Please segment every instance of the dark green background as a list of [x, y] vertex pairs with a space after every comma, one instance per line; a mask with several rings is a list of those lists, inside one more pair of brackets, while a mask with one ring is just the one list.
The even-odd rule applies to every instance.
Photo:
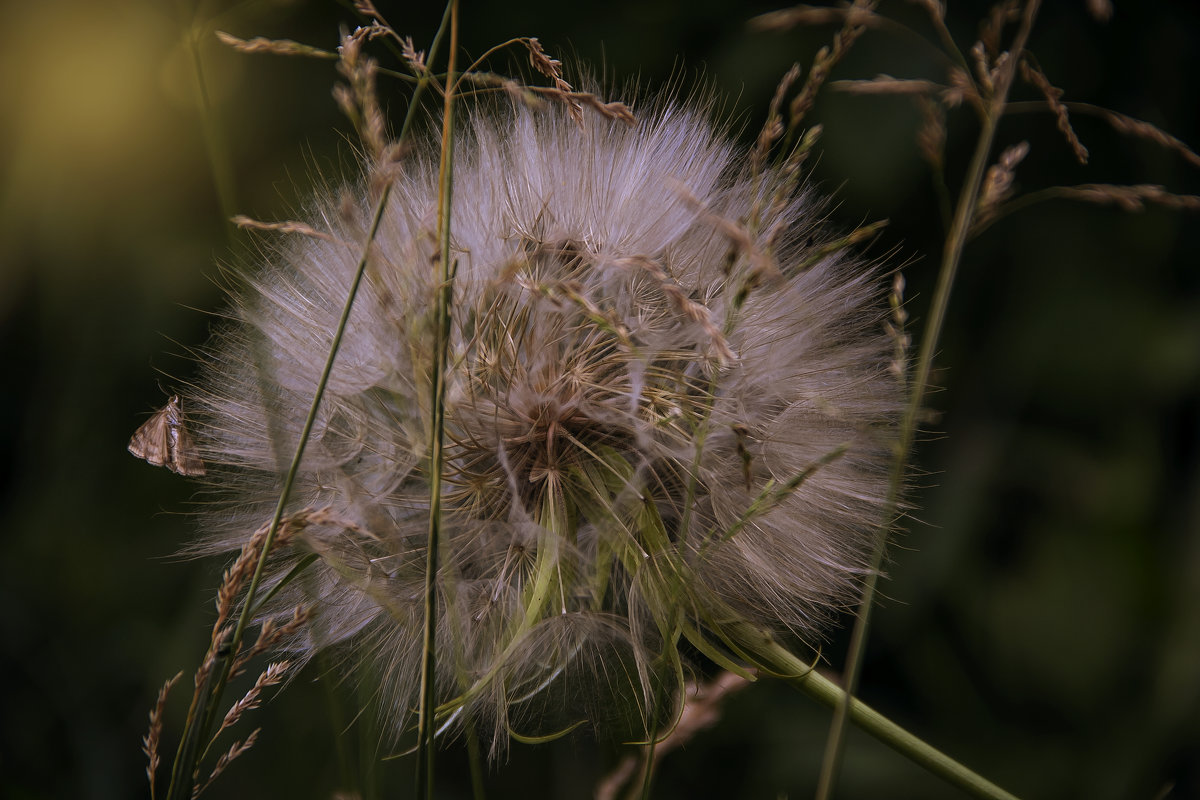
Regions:
[[[146, 793], [139, 743], [159, 683], [179, 669], [191, 672], [203, 649], [221, 564], [172, 558], [193, 532], [189, 482], [126, 454], [128, 435], [192, 369], [185, 352], [201, 344], [221, 299], [211, 280], [218, 262], [246, 257], [248, 241], [224, 220], [193, 89], [184, 32], [199, 30], [215, 139], [230, 157], [233, 211], [279, 220], [305, 201], [315, 168], [334, 178], [352, 159], [348, 133], [329, 96], [335, 78], [328, 63], [238, 55], [213, 43], [211, 29], [292, 38], [331, 48], [351, 13], [330, 3], [183, 4], [137, 0], [60, 2], [0, 6], [0, 321], [1, 326], [0, 463], [0, 797], [135, 797]], [[861, 694], [871, 703], [1017, 794], [1034, 798], [1137, 798], [1200, 795], [1200, 215], [1159, 209], [1137, 214], [1054, 201], [1004, 220], [969, 247], [954, 296], [929, 404], [939, 415], [919, 449], [915, 516], [896, 545], [873, 631]], [[832, 28], [778, 35], [751, 33], [745, 18], [772, 5], [697, 2], [464, 4], [463, 39], [469, 53], [516, 35], [535, 35], [569, 64], [588, 63], [616, 81], [706, 83], [727, 98], [726, 114], [747, 141], [757, 132], [776, 81], [794, 60], [807, 65]], [[1069, 99], [1102, 104], [1152, 122], [1197, 145], [1200, 15], [1192, 3], [1124, 3], [1106, 26], [1092, 22], [1079, 2], [1048, 2], [1029, 46]], [[908, 262], [910, 309], [919, 332], [931, 292], [941, 232], [929, 178], [913, 143], [917, 114], [902, 100], [827, 95], [813, 113], [826, 126], [815, 178], [840, 200], [834, 216], [843, 226], [889, 217], [879, 249]], [[792, 690], [765, 680], [731, 701], [719, 725], [664, 761], [656, 798], [806, 796], [812, 793], [829, 714]], [[353, 732], [338, 743], [325, 683], [314, 668], [257, 716], [263, 738], [215, 785], [211, 797], [328, 797], [349, 785], [338, 773], [336, 749], [372, 763], [375, 751]], [[1200, 171], [1157, 146], [1117, 136], [1093, 119], [1075, 119], [1093, 164], [1078, 167], [1047, 113], [1006, 121], [1000, 143], [1029, 139], [1033, 151], [1017, 173], [1023, 189], [1083, 182], [1148, 182], [1200, 194]], [[613, 755], [582, 737], [539, 748], [516, 746], [492, 779], [489, 797], [587, 797]], [[949, 798], [962, 796], [862, 735], [853, 734], [837, 796], [847, 798]], [[930, 76], [935, 63], [913, 39], [872, 31], [833, 77]], [[394, 25], [426, 47], [441, 9], [380, 3]], [[964, 111], [951, 129], [950, 181], [959, 179], [976, 130]], [[466, 792], [464, 759], [452, 748], [438, 774], [446, 798]], [[376, 766], [385, 797], [407, 797], [407, 762]], [[955, 3], [951, 18], [960, 41], [972, 42], [981, 4]], [[177, 732], [190, 689], [186, 676], [169, 712], [168, 736]], [[921, 16], [906, 3], [885, 3], [883, 10], [925, 32]], [[824, 652], [839, 663], [846, 637], [835, 635]]]

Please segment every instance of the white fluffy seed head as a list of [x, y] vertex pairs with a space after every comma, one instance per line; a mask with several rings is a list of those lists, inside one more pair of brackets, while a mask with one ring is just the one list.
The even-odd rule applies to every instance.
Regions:
[[[595, 117], [581, 128], [557, 110], [486, 111], [474, 114], [455, 146], [451, 255], [456, 263], [445, 409], [444, 528], [438, 589], [439, 700], [451, 704], [447, 722], [492, 724], [500, 747], [510, 732], [541, 733], [548, 707], [586, 714], [618, 695], [646, 714], [663, 678], [676, 674], [680, 626], [717, 644], [733, 621], [810, 640], [855, 595], [880, 518], [901, 393], [888, 369], [893, 345], [882, 332], [878, 272], [832, 241], [810, 195], [778, 192], [783, 176], [748, 174], [746, 156], [699, 112], [663, 102], [632, 127]], [[280, 610], [302, 602], [315, 608], [312, 624], [288, 646], [302, 655], [333, 645], [370, 667], [383, 706], [402, 722], [417, 704], [429, 505], [431, 372], [436, 261], [437, 155], [433, 147], [410, 155], [396, 181], [305, 454], [290, 507], [330, 507], [325, 523], [311, 526], [270, 563], [276, 581], [309, 552], [320, 558], [276, 600]], [[269, 516], [308, 413], [370, 223], [372, 200], [362, 195], [349, 211], [332, 198], [318, 200], [311, 223], [333, 237], [286, 239], [235, 300], [234, 319], [209, 344], [198, 391], [187, 400], [211, 483], [225, 501], [209, 518], [208, 550], [234, 549]], [[827, 460], [793, 491], [782, 487]]]

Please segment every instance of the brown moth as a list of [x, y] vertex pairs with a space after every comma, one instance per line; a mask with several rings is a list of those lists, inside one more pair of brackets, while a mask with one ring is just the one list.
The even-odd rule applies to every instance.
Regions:
[[134, 432], [127, 449], [136, 456], [156, 466], [164, 466], [176, 473], [187, 476], [204, 476], [205, 470], [204, 465], [184, 424], [180, 396], [174, 395], [169, 398], [167, 405], [156, 412]]

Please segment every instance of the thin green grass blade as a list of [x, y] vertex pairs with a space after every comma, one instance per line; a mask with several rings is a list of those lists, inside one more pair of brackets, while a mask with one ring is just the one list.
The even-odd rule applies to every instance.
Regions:
[[[374, 214], [334, 337], [306, 419], [254, 572], [246, 592], [241, 614], [227, 646], [228, 653], [237, 654], [251, 619], [258, 587], [261, 582], [266, 562], [284, 515], [315, 420], [360, 286], [369, 262], [370, 247], [375, 238], [390, 196], [391, 187], [388, 183], [381, 192]], [[217, 716], [219, 701], [231, 676], [233, 658], [223, 658], [212, 691], [204, 699], [204, 711], [189, 722], [183, 741], [206, 741]], [[195, 748], [189, 754], [181, 751], [174, 764], [168, 800], [190, 800], [197, 763]]]
[[298, 577], [320, 558], [316, 553], [311, 553], [300, 560], [286, 573], [282, 579], [260, 598], [256, 600], [251, 610], [251, 617], [256, 616], [262, 608], [286, 586]]
[[[442, 144], [439, 176], [438, 237], [440, 254], [435, 316], [435, 345], [432, 369], [430, 485], [430, 504], [425, 585], [425, 617], [418, 725], [416, 782], [417, 796], [432, 799], [434, 795], [434, 778], [436, 691], [436, 634], [438, 610], [437, 581], [442, 520], [441, 515], [446, 380], [451, 326], [454, 268], [451, 264], [450, 240], [453, 175], [453, 144], [455, 103], [453, 90], [458, 40], [458, 0], [451, 0], [447, 10], [450, 20], [450, 32], [443, 115]], [[404, 127], [407, 128], [416, 105], [415, 98]]]
[[901, 425], [900, 436], [890, 478], [887, 498], [851, 639], [844, 675], [845, 692], [836, 705], [827, 740], [816, 796], [817, 800], [828, 800], [832, 795], [843, 752], [846, 725], [851, 713], [852, 697], [857, 686], [879, 571], [882, 565], [887, 539], [895, 520], [909, 454], [915, 437], [918, 417], [922, 406], [957, 270], [967, 241], [997, 130], [1006, 108], [1008, 93], [1039, 8], [1040, 0], [1029, 0], [1023, 11], [1022, 18], [1010, 51], [1013, 55], [994, 82], [974, 154], [970, 162], [951, 228], [948, 234], [928, 321], [925, 326], [915, 371], [910, 387], [909, 401]]

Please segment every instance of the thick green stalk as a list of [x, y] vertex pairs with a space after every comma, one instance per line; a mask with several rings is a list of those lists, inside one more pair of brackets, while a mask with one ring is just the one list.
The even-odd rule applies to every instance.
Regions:
[[755, 652], [764, 665], [781, 674], [789, 676], [787, 680], [813, 699], [833, 709], [846, 707], [848, 718], [858, 727], [910, 760], [973, 796], [985, 800], [1018, 800], [1014, 796], [922, 740], [849, 694], [775, 641], [756, 632], [752, 632], [738, 640], [748, 646], [755, 642]]
[[1029, 0], [1011, 49], [1009, 60], [998, 75], [982, 121], [982, 129], [971, 161], [946, 243], [928, 321], [925, 327], [915, 372], [910, 385], [909, 401], [902, 422], [890, 479], [885, 509], [851, 639], [844, 675], [846, 691], [835, 707], [816, 796], [820, 800], [828, 800], [840, 765], [847, 718], [851, 713], [851, 699], [857, 685], [879, 571], [881, 567], [887, 539], [896, 514], [907, 465], [927, 387], [933, 359], [942, 330], [952, 288], [968, 237], [999, 123], [1005, 112], [1008, 93], [1040, 4], [1039, 0]]
[[472, 791], [472, 800], [486, 800], [486, 796], [484, 784], [484, 771], [481, 751], [477, 733], [473, 726], [468, 726], [466, 734]]

